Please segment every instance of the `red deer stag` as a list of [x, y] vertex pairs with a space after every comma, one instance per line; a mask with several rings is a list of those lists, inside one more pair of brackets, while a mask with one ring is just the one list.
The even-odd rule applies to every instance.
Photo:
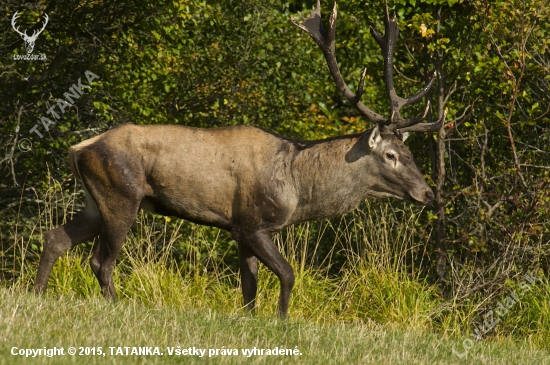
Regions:
[[386, 6], [385, 35], [381, 36], [372, 27], [370, 31], [381, 47], [384, 57], [384, 76], [391, 107], [389, 120], [372, 111], [359, 101], [363, 91], [364, 72], [356, 95], [345, 85], [337, 66], [334, 44], [336, 5], [330, 17], [328, 33], [322, 28], [319, 3], [317, 8], [303, 24], [294, 23], [312, 37], [322, 49], [333, 78], [348, 100], [367, 118], [376, 123], [375, 127], [362, 133], [315, 141], [296, 141], [256, 127], [240, 126], [209, 129], [165, 125], [141, 126], [126, 124], [69, 148], [71, 172], [84, 183], [87, 200], [85, 209], [70, 222], [46, 233], [35, 284], [36, 292], [43, 292], [56, 259], [69, 248], [100, 235], [94, 247], [90, 263], [105, 298], [117, 298], [113, 281], [113, 270], [126, 236], [140, 208], [145, 210], [227, 230], [238, 243], [238, 257], [244, 305], [249, 311], [254, 308], [257, 289], [258, 259], [276, 274], [280, 281], [279, 314], [285, 317], [294, 280], [293, 270], [271, 239], [272, 234], [287, 226], [300, 222], [343, 214], [357, 207], [364, 199], [394, 197], [425, 205], [433, 199], [433, 195], [403, 141], [408, 131], [437, 131], [444, 119], [431, 123], [420, 123], [425, 116], [408, 119], [401, 118], [400, 108], [419, 100], [427, 94], [433, 80], [419, 93], [409, 98], [398, 97], [393, 86], [392, 60], [398, 29], [395, 17], [390, 18]]

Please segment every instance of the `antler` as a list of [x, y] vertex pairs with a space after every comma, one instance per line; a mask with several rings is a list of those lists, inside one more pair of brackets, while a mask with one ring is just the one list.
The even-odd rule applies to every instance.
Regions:
[[293, 23], [311, 36], [321, 49], [327, 62], [331, 74], [338, 88], [344, 95], [359, 111], [363, 115], [371, 121], [379, 124], [381, 130], [396, 132], [433, 131], [440, 129], [445, 118], [445, 114], [439, 121], [432, 123], [425, 123], [419, 124], [427, 115], [429, 108], [429, 101], [422, 116], [405, 119], [400, 116], [400, 108], [418, 101], [428, 93], [435, 80], [434, 73], [422, 91], [408, 98], [403, 98], [397, 95], [394, 87], [393, 76], [393, 56], [399, 31], [395, 15], [390, 19], [387, 3], [385, 9], [385, 33], [382, 37], [372, 26], [369, 30], [381, 48], [384, 58], [384, 77], [387, 94], [390, 100], [390, 116], [389, 120], [366, 107], [360, 100], [363, 93], [363, 87], [366, 70], [365, 68], [362, 73], [356, 95], [351, 91], [344, 82], [338, 67], [335, 55], [335, 33], [337, 12], [335, 3], [329, 19], [329, 32], [326, 32], [321, 22], [320, 1], [318, 0], [316, 9], [312, 11], [310, 17], [304, 20], [302, 24], [291, 19]]
[[24, 37], [28, 37], [28, 35], [27, 34], [20, 31], [19, 30], [16, 26], [15, 21], [19, 16], [18, 15], [18, 11], [16, 11], [13, 16], [12, 19], [11, 23], [14, 30], [19, 34]]
[[361, 114], [374, 123], [384, 123], [387, 119], [373, 111], [364, 105], [360, 100], [363, 93], [363, 85], [366, 72], [366, 68], [362, 73], [357, 91], [355, 95], [347, 86], [340, 73], [335, 56], [335, 27], [337, 12], [335, 2], [329, 21], [329, 30], [328, 35], [323, 26], [321, 21], [320, 6], [320, 2], [318, 0], [316, 10], [312, 11], [310, 17], [304, 20], [303, 25], [291, 19], [294, 25], [295, 25], [310, 35], [319, 46], [323, 53], [329, 68], [331, 74], [338, 88], [351, 103], [358, 109]]
[[394, 85], [393, 76], [393, 58], [396, 42], [399, 32], [398, 26], [395, 14], [390, 19], [387, 3], [385, 4], [385, 16], [384, 20], [385, 28], [385, 33], [383, 37], [371, 26], [370, 31], [380, 47], [384, 57], [384, 78], [386, 86], [386, 91], [391, 103], [389, 125], [386, 125], [386, 129], [393, 131], [407, 132], [420, 131], [433, 131], [437, 130], [442, 126], [445, 116], [439, 121], [432, 123], [427, 123], [419, 124], [426, 116], [429, 110], [430, 103], [428, 102], [422, 115], [408, 119], [402, 118], [400, 114], [400, 108], [407, 105], [414, 103], [424, 97], [429, 91], [435, 80], [435, 72], [430, 78], [428, 82], [422, 90], [416, 94], [408, 98], [403, 98], [397, 95]]
[[32, 36], [29, 38], [33, 39], [36, 39], [43, 31], [48, 23], [49, 19], [48, 15], [46, 14], [44, 14], [44, 21], [45, 21], [41, 30], [40, 31], [36, 30], [34, 31]]
[[35, 40], [43, 31], [48, 23], [49, 19], [48, 15], [44, 13], [44, 21], [45, 21], [41, 30], [36, 30], [34, 31], [32, 36], [28, 36], [26, 32], [27, 31], [23, 32], [19, 31], [18, 27], [16, 27], [15, 21], [18, 17], [19, 19], [18, 12], [17, 10], [12, 17], [12, 21], [11, 23], [14, 30], [19, 34], [26, 40]]

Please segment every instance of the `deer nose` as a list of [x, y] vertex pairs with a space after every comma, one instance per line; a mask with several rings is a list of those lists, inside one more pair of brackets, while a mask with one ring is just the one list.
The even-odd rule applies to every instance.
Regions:
[[425, 193], [425, 202], [427, 203], [433, 200], [434, 199], [434, 195], [432, 191], [431, 190], [427, 190]]

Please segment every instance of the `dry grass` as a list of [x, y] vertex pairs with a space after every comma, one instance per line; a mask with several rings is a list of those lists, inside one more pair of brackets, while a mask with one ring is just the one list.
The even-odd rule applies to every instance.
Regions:
[[[545, 353], [540, 349], [550, 349], [550, 288], [546, 279], [538, 283], [470, 350], [467, 358], [461, 359], [452, 354], [452, 345], [461, 350], [464, 337], [475, 331], [474, 322], [484, 322], [482, 308], [490, 310], [497, 303], [483, 298], [458, 301], [456, 297], [446, 301], [438, 295], [436, 286], [427, 282], [423, 270], [430, 265], [424, 249], [430, 233], [422, 224], [422, 212], [413, 207], [397, 208], [389, 202], [366, 203], [361, 209], [336, 220], [304, 223], [276, 235], [274, 239], [295, 270], [296, 282], [290, 305], [291, 322], [278, 322], [275, 318], [279, 286], [277, 278], [264, 267], [260, 267], [257, 316], [244, 314], [235, 263], [236, 245], [225, 232], [172, 219], [140, 213], [124, 247], [115, 272], [115, 284], [122, 302], [115, 305], [103, 302], [99, 297], [98, 284], [88, 265], [90, 244], [75, 248], [60, 258], [52, 273], [47, 298], [43, 301], [26, 295], [34, 279], [38, 250], [43, 232], [66, 221], [78, 208], [78, 190], [61, 189], [67, 184], [52, 182], [51, 186], [36, 204], [37, 218], [32, 221], [17, 221], [11, 232], [12, 238], [0, 256], [0, 269], [9, 280], [3, 281], [3, 314], [15, 307], [13, 319], [4, 314], [0, 322], [8, 336], [3, 346], [23, 343], [36, 347], [67, 343], [66, 338], [87, 346], [129, 346], [148, 345], [143, 338], [157, 338], [164, 327], [176, 328], [164, 320], [165, 315], [188, 330], [174, 334], [180, 345], [199, 343], [204, 347], [253, 344], [270, 347], [283, 342], [289, 328], [303, 335], [292, 334], [308, 353], [305, 363], [313, 363], [324, 355], [340, 364], [351, 358], [364, 363], [470, 363], [473, 359], [486, 364], [539, 363]], [[105, 330], [92, 321], [103, 318], [103, 312], [109, 313], [114, 323], [103, 323]], [[30, 340], [32, 330], [45, 329], [49, 335]], [[242, 323], [253, 323], [259, 326], [255, 338]], [[209, 335], [200, 339], [191, 336], [192, 331], [203, 331], [210, 327]], [[71, 314], [64, 320], [54, 319], [57, 309]], [[517, 289], [520, 283], [510, 279], [507, 290]], [[271, 343], [261, 332], [275, 331]], [[78, 321], [78, 329], [71, 329], [70, 321]], [[27, 329], [16, 335], [12, 328]], [[164, 337], [163, 346], [174, 344]], [[323, 335], [334, 339], [326, 344]], [[153, 360], [160, 364], [167, 360], [158, 358]], [[92, 337], [80, 337], [82, 331]]]

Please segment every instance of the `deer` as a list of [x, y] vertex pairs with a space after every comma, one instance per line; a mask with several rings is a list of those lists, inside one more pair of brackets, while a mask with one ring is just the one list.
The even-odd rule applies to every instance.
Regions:
[[18, 19], [18, 10], [13, 15], [11, 23], [13, 28], [22, 38], [24, 42], [27, 54], [31, 54], [33, 52], [36, 39], [44, 30], [48, 22], [49, 18], [47, 14], [44, 14], [44, 23], [42, 29], [33, 31], [32, 36], [28, 36], [26, 32], [21, 32], [16, 25], [16, 19]]
[[335, 57], [335, 24], [337, 13], [335, 4], [329, 20], [328, 32], [322, 27], [319, 1], [309, 17], [300, 23], [291, 19], [294, 24], [312, 37], [322, 50], [332, 76], [339, 89], [360, 114], [376, 124], [373, 128], [360, 133], [310, 141], [293, 140], [261, 128], [250, 126], [234, 126], [214, 128], [199, 128], [177, 125], [144, 125], [124, 124], [69, 148], [70, 168], [75, 177], [83, 183], [86, 196], [86, 206], [76, 217], [60, 227], [46, 232], [34, 286], [38, 294], [44, 293], [53, 266], [58, 257], [70, 248], [99, 236], [92, 248], [90, 266], [99, 283], [102, 295], [107, 299], [117, 299], [113, 278], [115, 263], [127, 235], [140, 209], [162, 215], [175, 217], [228, 231], [238, 245], [238, 260], [244, 309], [253, 312], [256, 299], [259, 261], [278, 277], [280, 284], [278, 315], [287, 317], [289, 300], [295, 279], [293, 269], [272, 240], [272, 236], [283, 228], [300, 222], [323, 219], [344, 214], [356, 208], [367, 198], [399, 198], [424, 206], [434, 199], [434, 195], [415, 163], [412, 154], [403, 142], [410, 132], [434, 132], [442, 126], [445, 116], [434, 122], [423, 122], [429, 107], [429, 102], [422, 116], [405, 119], [400, 115], [400, 108], [418, 101], [427, 94], [433, 83], [434, 75], [419, 93], [407, 99], [397, 96], [393, 82], [393, 57], [398, 31], [395, 13], [391, 19], [386, 5], [384, 37], [370, 28], [384, 55], [384, 78], [390, 103], [390, 117], [386, 118], [372, 111], [361, 102], [365, 74], [363, 70], [357, 92], [353, 93], [343, 81]]

